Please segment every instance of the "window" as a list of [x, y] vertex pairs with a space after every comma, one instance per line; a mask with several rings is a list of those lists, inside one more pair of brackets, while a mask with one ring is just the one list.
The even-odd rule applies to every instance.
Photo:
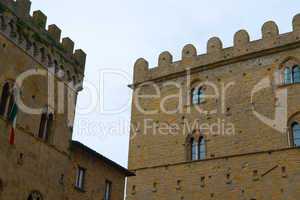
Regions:
[[198, 146], [197, 139], [196, 141], [193, 137], [191, 140], [192, 152], [191, 151], [192, 155], [193, 156], [191, 156], [193, 161], [196, 160], [198, 160]]
[[204, 102], [204, 92], [202, 88], [194, 88], [191, 93], [192, 95], [192, 104], [195, 105], [200, 104]]
[[80, 167], [78, 167], [77, 173], [75, 186], [77, 189], [84, 190], [84, 182], [86, 170], [84, 168]]
[[300, 147], [300, 127], [299, 123], [295, 122], [292, 124], [292, 131], [293, 145], [297, 147]]
[[284, 76], [283, 74], [284, 78], [283, 83], [285, 84], [300, 83], [300, 66], [298, 65], [293, 65], [295, 66], [291, 67], [288, 66], [284, 68]]
[[112, 183], [110, 181], [106, 181], [105, 187], [105, 191], [104, 200], [110, 200], [111, 198], [112, 187]]
[[0, 105], [0, 114], [1, 116], [5, 116], [6, 114], [6, 109], [8, 102], [10, 94], [10, 90], [9, 92], [10, 88], [9, 83], [5, 83], [3, 87]]
[[206, 148], [205, 139], [202, 137], [201, 136], [199, 143], [199, 159], [202, 160], [206, 159]]
[[43, 200], [43, 198], [40, 192], [36, 191], [35, 191], [31, 193], [27, 199], [28, 200]]
[[286, 69], [285, 67], [284, 74], [284, 84], [291, 84], [292, 82], [292, 80], [291, 71], [289, 67], [287, 67]]
[[11, 113], [12, 110], [15, 103], [15, 100], [12, 87], [11, 86], [8, 82], [6, 82], [3, 87], [1, 99], [0, 106], [0, 115], [6, 118], [8, 118]]
[[198, 160], [202, 160], [206, 159], [206, 148], [205, 139], [204, 137], [200, 137], [199, 139], [193, 137], [190, 142], [191, 156], [191, 160], [194, 161]]
[[300, 68], [297, 64], [296, 66], [294, 66], [292, 71], [293, 83], [300, 83]]
[[42, 113], [41, 118], [40, 124], [39, 133], [38, 137], [46, 141], [50, 140], [49, 139], [49, 135], [50, 135], [52, 131], [53, 121], [53, 114], [51, 113], [49, 113], [46, 111]]

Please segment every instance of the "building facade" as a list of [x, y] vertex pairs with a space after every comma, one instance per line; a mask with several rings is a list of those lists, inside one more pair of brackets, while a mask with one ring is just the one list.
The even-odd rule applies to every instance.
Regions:
[[0, 7], [0, 131], [0, 199], [7, 200], [22, 199], [26, 200], [79, 199], [91, 199], [118, 200], [123, 199], [125, 177], [133, 174], [115, 163], [77, 142], [72, 141], [72, 131], [77, 95], [82, 89], [82, 82], [84, 74], [86, 54], [81, 50], [74, 51], [74, 42], [68, 38], [63, 38], [61, 43], [61, 30], [55, 25], [49, 25], [48, 30], [45, 29], [47, 18], [41, 11], [36, 11], [30, 16], [31, 1], [27, 0], [0, 0]]
[[216, 37], [212, 38], [208, 41], [206, 54], [198, 55], [195, 47], [189, 43], [182, 49], [182, 60], [174, 62], [172, 56], [169, 52], [164, 52], [159, 55], [158, 66], [150, 69], [147, 61], [142, 58], [137, 60], [134, 67], [134, 83], [130, 86], [133, 90], [132, 113], [132, 124], [129, 157], [129, 169], [135, 172], [137, 176], [128, 178], [127, 191], [127, 200], [149, 199], [166, 200], [226, 199], [235, 200], [256, 200], [275, 199], [294, 200], [299, 198], [300, 192], [300, 95], [300, 15], [296, 15], [292, 21], [293, 31], [281, 35], [275, 22], [269, 21], [262, 26], [262, 39], [251, 41], [248, 33], [244, 30], [240, 30], [235, 34], [232, 47], [224, 48], [220, 39]]

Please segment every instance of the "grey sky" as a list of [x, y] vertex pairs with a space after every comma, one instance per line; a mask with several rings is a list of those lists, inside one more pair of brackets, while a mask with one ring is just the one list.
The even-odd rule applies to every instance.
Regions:
[[[300, 1], [292, 0], [288, 1], [278, 0], [253, 0], [249, 1], [235, 0], [211, 0], [207, 1], [199, 0], [147, 0], [111, 0], [107, 1], [97, 0], [72, 1], [68, 0], [53, 0], [43, 1], [33, 0], [33, 9], [40, 9], [47, 15], [49, 24], [56, 23], [63, 31], [63, 36], [69, 36], [75, 41], [76, 47], [85, 50], [88, 55], [86, 67], [85, 80], [98, 88], [98, 101], [106, 110], [118, 108], [130, 101], [131, 90], [126, 87], [131, 81], [114, 74], [106, 74], [104, 81], [100, 79], [100, 72], [104, 69], [120, 70], [127, 73], [131, 80], [133, 64], [137, 58], [142, 57], [146, 58], [151, 66], [155, 66], [160, 52], [167, 50], [173, 54], [174, 60], [179, 60], [182, 48], [187, 43], [193, 43], [198, 48], [198, 55], [205, 52], [207, 40], [214, 35], [220, 37], [225, 47], [232, 46], [233, 34], [240, 29], [247, 29], [252, 40], [260, 38], [261, 34], [260, 30], [263, 23], [268, 20], [273, 20], [277, 22], [281, 33], [291, 31], [292, 16], [300, 12]], [[116, 114], [104, 114], [98, 108], [87, 114], [77, 114], [74, 138], [81, 141], [97, 151], [126, 167], [127, 165], [129, 131], [122, 127], [129, 123], [130, 115], [130, 103], [123, 112]], [[91, 103], [88, 91], [83, 91], [78, 100], [78, 106], [85, 107]], [[105, 83], [100, 85], [101, 81]]]

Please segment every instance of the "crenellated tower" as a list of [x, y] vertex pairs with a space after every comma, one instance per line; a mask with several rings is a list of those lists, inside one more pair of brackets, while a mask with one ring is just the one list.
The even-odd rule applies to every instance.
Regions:
[[176, 199], [180, 200], [213, 199], [292, 199], [299, 196], [299, 171], [300, 167], [299, 158], [300, 125], [300, 13], [293, 18], [291, 32], [280, 34], [278, 27], [275, 22], [271, 21], [264, 23], [261, 29], [261, 39], [251, 41], [247, 30], [240, 30], [234, 34], [232, 47], [224, 48], [221, 40], [217, 37], [213, 37], [208, 40], [205, 54], [198, 55], [195, 46], [188, 44], [183, 47], [180, 61], [173, 61], [173, 56], [167, 51], [160, 53], [157, 66], [150, 68], [146, 59], [140, 58], [134, 63], [134, 79], [131, 87], [133, 91], [130, 146], [129, 151], [129, 169], [135, 172], [137, 176], [128, 178], [127, 191], [127, 200], [146, 199], [156, 199], [163, 200]]
[[0, 0], [0, 31], [11, 41], [17, 45], [29, 55], [46, 68], [52, 72], [61, 80], [68, 82], [73, 81], [74, 85], [82, 84], [84, 73], [86, 59], [86, 55], [84, 51], [80, 49], [74, 50], [74, 42], [68, 37], [61, 39], [61, 29], [54, 24], [49, 25], [46, 30], [47, 17], [41, 10], [34, 11], [32, 16], [30, 15], [31, 1], [29, 0]]
[[148, 62], [143, 58], [139, 58], [134, 65], [134, 85], [151, 80], [158, 80], [163, 77], [168, 76], [172, 76], [176, 74], [181, 73], [188, 69], [192, 72], [205, 70], [219, 66], [224, 65], [223, 63], [234, 62], [237, 60], [245, 60], [249, 58], [249, 55], [260, 54], [265, 51], [272, 53], [271, 48], [274, 52], [280, 47], [286, 47], [293, 46], [300, 41], [299, 31], [300, 33], [300, 13], [294, 17], [292, 24], [294, 30], [288, 33], [280, 34], [277, 24], [273, 21], [269, 21], [263, 24], [261, 31], [262, 38], [254, 41], [250, 41], [250, 36], [246, 30], [240, 30], [235, 33], [233, 40], [233, 47], [224, 48], [221, 39], [217, 37], [213, 37], [208, 40], [205, 54], [198, 55], [197, 50], [194, 45], [188, 44], [183, 47], [181, 55], [183, 57], [178, 61], [173, 61], [172, 55], [167, 51], [160, 53], [158, 60], [158, 65], [155, 67], [149, 68]]

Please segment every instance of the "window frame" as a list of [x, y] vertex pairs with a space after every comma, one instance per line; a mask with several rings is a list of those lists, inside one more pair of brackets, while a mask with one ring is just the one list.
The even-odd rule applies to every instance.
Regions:
[[206, 140], [204, 136], [202, 135], [198, 136], [192, 136], [189, 140], [189, 152], [190, 160], [192, 161], [196, 161], [205, 160], [207, 156], [207, 149]]
[[[205, 160], [206, 158], [206, 148], [207, 150], [206, 146], [206, 142], [204, 137], [202, 136], [200, 137], [199, 138], [198, 147], [199, 145], [198, 150], [199, 150], [198, 157], [199, 160]], [[202, 146], [204, 149], [203, 153], [202, 151]], [[203, 154], [203, 158], [202, 156]]]
[[76, 172], [75, 188], [80, 191], [84, 191], [85, 187], [85, 182], [87, 169], [80, 166], [78, 166]]
[[201, 104], [205, 102], [205, 98], [204, 89], [203, 87], [196, 87], [192, 89], [191, 92], [191, 104], [193, 105], [197, 105]]
[[288, 84], [292, 84], [293, 83], [292, 72], [291, 68], [289, 67], [285, 67], [283, 71], [284, 71], [283, 74], [284, 74], [283, 77], [284, 77], [283, 80], [283, 84], [288, 85]]
[[292, 65], [288, 65], [282, 68], [281, 77], [282, 75], [282, 80], [281, 80], [283, 85], [300, 84], [300, 65], [298, 64], [290, 64]]
[[[291, 139], [293, 147], [300, 147], [300, 137], [299, 138], [294, 136], [296, 135], [296, 134], [300, 136], [300, 127], [300, 123], [296, 121], [294, 121], [291, 125], [291, 134], [292, 132], [291, 137], [292, 137]], [[299, 126], [296, 128], [295, 130], [295, 126]], [[298, 133], [295, 132], [298, 131]]]
[[298, 65], [294, 65], [292, 68], [291, 73], [292, 79], [292, 83], [297, 84], [295, 83], [300, 83], [300, 66]]
[[50, 136], [50, 135], [52, 132], [53, 125], [54, 115], [52, 112], [48, 112], [48, 109], [46, 109], [42, 114], [41, 116], [40, 123], [39, 131], [38, 136], [41, 140], [48, 142], [49, 142]]
[[192, 137], [190, 142], [191, 150], [191, 160], [194, 161], [198, 160], [199, 154], [198, 155], [199, 151], [198, 147], [199, 147], [198, 143], [196, 139]]
[[105, 200], [111, 200], [112, 190], [112, 182], [108, 180], [106, 180], [105, 183], [104, 199]]

